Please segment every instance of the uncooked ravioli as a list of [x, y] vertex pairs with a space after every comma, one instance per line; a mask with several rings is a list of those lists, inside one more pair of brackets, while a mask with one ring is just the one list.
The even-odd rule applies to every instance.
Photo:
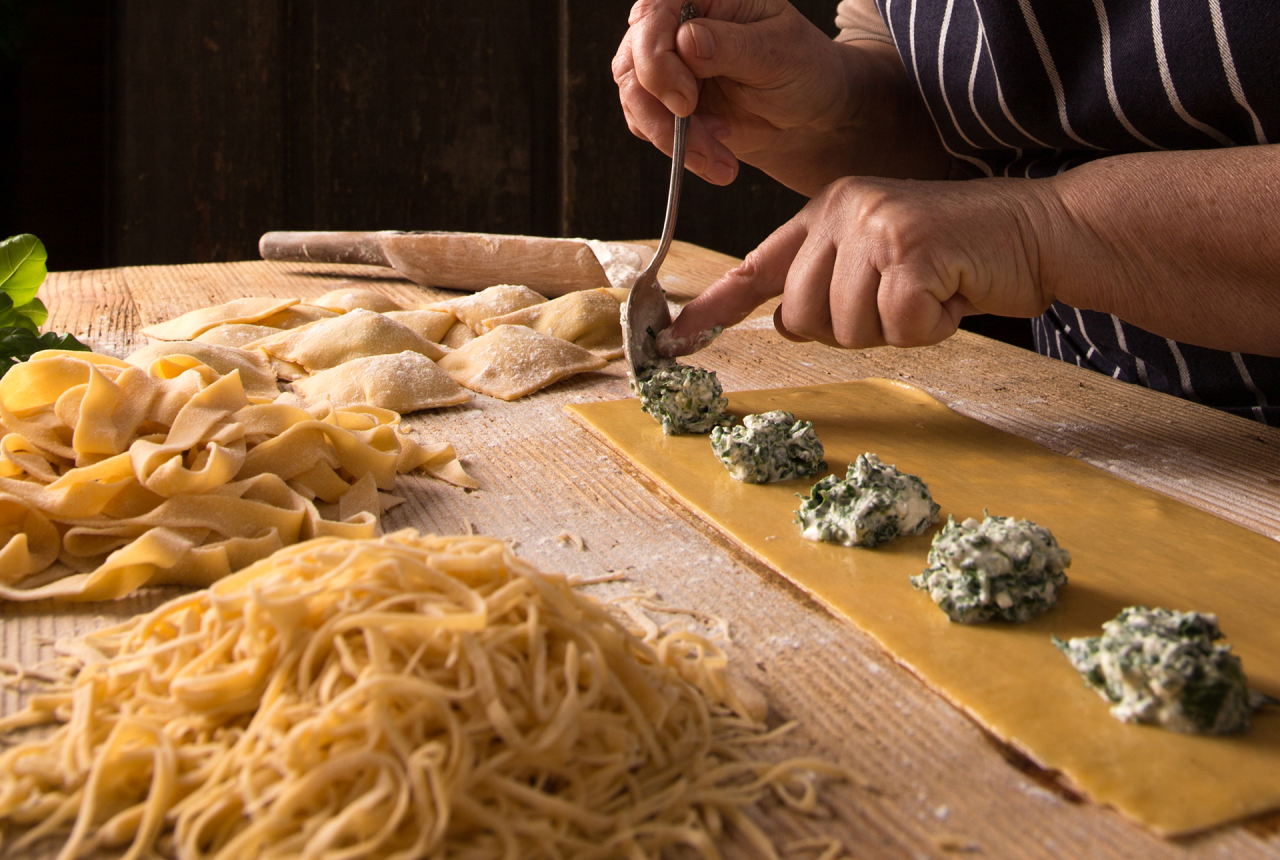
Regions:
[[258, 352], [196, 341], [183, 342], [164, 342], [154, 343], [133, 352], [125, 360], [130, 364], [146, 370], [158, 359], [181, 355], [189, 356], [206, 365], [223, 377], [238, 370], [241, 383], [247, 396], [275, 398], [279, 393], [275, 374], [262, 354]]
[[451, 311], [423, 309], [386, 312], [385, 316], [412, 329], [428, 341], [439, 344], [458, 320]]
[[474, 391], [509, 401], [533, 392], [576, 373], [605, 367], [607, 361], [583, 348], [555, 337], [537, 332], [524, 326], [503, 325], [479, 337], [439, 360], [439, 366], [462, 385]]
[[456, 319], [439, 343], [443, 346], [452, 349], [457, 349], [473, 340], [477, 337], [476, 333], [465, 323]]
[[260, 325], [282, 330], [294, 329], [313, 322], [338, 316], [340, 312], [324, 308], [308, 303], [300, 303], [263, 319], [259, 321]]
[[302, 366], [311, 373], [331, 368], [357, 358], [410, 351], [420, 353], [434, 360], [445, 355], [443, 350], [406, 326], [380, 313], [357, 309], [341, 316], [316, 322], [257, 343], [255, 347], [271, 357]]
[[487, 331], [505, 325], [521, 325], [575, 344], [607, 359], [619, 358], [623, 355], [623, 337], [620, 319], [621, 304], [605, 289], [575, 292], [501, 316], [483, 320], [480, 330]]
[[483, 334], [481, 324], [486, 319], [500, 316], [547, 301], [545, 297], [526, 287], [518, 285], [495, 285], [477, 293], [430, 304], [427, 309], [451, 311], [476, 334]]
[[381, 313], [403, 309], [399, 303], [377, 291], [366, 289], [337, 289], [309, 302], [318, 307], [342, 313], [360, 309]]
[[189, 340], [216, 326], [231, 323], [255, 323], [299, 303], [299, 299], [255, 298], [242, 298], [223, 304], [191, 311], [173, 319], [143, 328], [142, 334], [158, 340], [176, 341]]
[[260, 324], [233, 323], [220, 325], [206, 331], [192, 340], [198, 342], [242, 349], [255, 342], [276, 334], [278, 329]]
[[418, 352], [405, 351], [395, 354], [370, 356], [349, 361], [294, 383], [294, 387], [309, 401], [317, 401], [327, 397], [335, 407], [365, 404], [391, 410], [403, 414], [425, 409], [455, 405], [468, 401], [472, 396], [430, 359]]

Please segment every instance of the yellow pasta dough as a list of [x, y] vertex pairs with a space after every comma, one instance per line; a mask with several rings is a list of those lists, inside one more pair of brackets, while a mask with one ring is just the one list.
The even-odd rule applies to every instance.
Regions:
[[194, 310], [170, 320], [143, 328], [141, 332], [149, 337], [161, 340], [189, 340], [216, 326], [231, 323], [255, 323], [299, 303], [299, 299], [253, 298], [241, 298], [220, 305]]
[[499, 316], [527, 307], [547, 301], [545, 297], [526, 287], [518, 285], [496, 285], [473, 294], [433, 303], [426, 307], [430, 310], [445, 310], [454, 313], [459, 320], [477, 334], [482, 334], [481, 323], [487, 318]]
[[254, 342], [276, 334], [279, 329], [263, 324], [252, 324], [234, 323], [220, 325], [206, 331], [191, 340], [197, 342], [243, 349]]
[[0, 752], [0, 831], [7, 847], [22, 850], [45, 835], [64, 839], [62, 857], [88, 855], [98, 848], [131, 845], [129, 858], [173, 854], [186, 860], [456, 858], [658, 858], [680, 845], [711, 859], [724, 824], [739, 827], [765, 856], [777, 856], [769, 838], [741, 812], [768, 791], [801, 814], [817, 810], [816, 779], [846, 774], [814, 758], [767, 762], [759, 750], [769, 741], [763, 697], [728, 672], [723, 647], [689, 630], [625, 627], [617, 612], [572, 590], [563, 577], [538, 573], [492, 537], [424, 537], [405, 530], [378, 540], [319, 539], [283, 550], [203, 591], [178, 598], [135, 620], [88, 636], [75, 651], [86, 656], [72, 681], [34, 699], [29, 709], [0, 722], [0, 730], [55, 723], [52, 734]]
[[[198, 363], [206, 366], [224, 376], [234, 372], [239, 372], [241, 383], [249, 396], [274, 399], [279, 393], [275, 374], [261, 353], [249, 350], [197, 341], [183, 342], [158, 342], [135, 351], [126, 358], [127, 362], [147, 370], [153, 362], [163, 359], [171, 363], [179, 362], [172, 372], [180, 373]], [[186, 356], [195, 361], [182, 362], [181, 356]], [[166, 372], [158, 368], [153, 375], [159, 375]]]
[[344, 311], [331, 310], [308, 303], [299, 303], [259, 321], [259, 324], [275, 329], [287, 330], [297, 328], [320, 320], [334, 318]]
[[732, 480], [702, 438], [666, 436], [633, 400], [568, 406], [687, 505], [823, 604], [858, 625], [970, 716], [1050, 770], [1062, 773], [1077, 789], [1165, 834], [1188, 833], [1280, 806], [1280, 708], [1263, 708], [1244, 735], [1188, 735], [1118, 721], [1052, 644], [1049, 637], [1093, 636], [1121, 608], [1132, 604], [1215, 613], [1253, 688], [1280, 698], [1280, 596], [1274, 574], [1280, 554], [1275, 541], [953, 412], [920, 390], [884, 379], [728, 394], [730, 411], [737, 416], [781, 409], [812, 421], [834, 472], [869, 450], [926, 481], [945, 518], [991, 515], [1024, 517], [1048, 528], [1073, 557], [1068, 581], [1055, 608], [1026, 623], [953, 624], [908, 578], [924, 569], [932, 534], [899, 538], [882, 548], [851, 548], [803, 539], [794, 521], [796, 482], [752, 486]]
[[143, 367], [88, 352], [44, 351], [13, 367], [0, 381], [0, 558], [4, 563], [0, 599], [32, 600], [50, 597], [85, 600], [113, 599], [146, 584], [206, 585], [286, 545], [316, 536], [370, 537], [378, 532], [378, 520], [399, 471], [421, 467], [454, 478], [452, 449], [420, 445], [400, 431], [400, 415], [372, 407], [299, 409], [285, 400], [249, 399], [238, 370], [225, 375], [187, 355], [160, 356]]
[[381, 313], [403, 309], [399, 303], [374, 290], [356, 288], [335, 290], [309, 302], [314, 306], [343, 314], [358, 309]]
[[460, 384], [474, 391], [509, 401], [533, 392], [574, 374], [604, 367], [608, 361], [576, 345], [522, 326], [503, 325], [477, 338], [442, 358], [438, 365]]
[[456, 316], [450, 311], [422, 309], [385, 312], [388, 318], [407, 326], [432, 343], [440, 344], [457, 320]]
[[450, 327], [440, 342], [442, 346], [452, 349], [456, 349], [475, 339], [477, 335], [466, 323], [459, 321], [455, 317], [455, 321]]
[[349, 406], [363, 403], [405, 414], [421, 410], [461, 404], [471, 399], [471, 395], [432, 360], [417, 352], [406, 351], [389, 355], [378, 355], [352, 360], [295, 382], [294, 387], [311, 402], [325, 397], [335, 406]]
[[410, 351], [419, 353], [433, 360], [443, 357], [445, 351], [406, 326], [380, 313], [357, 309], [330, 320], [323, 320], [258, 342], [253, 346], [270, 356], [301, 366], [311, 373], [335, 367], [353, 359]]
[[621, 304], [605, 289], [573, 292], [505, 315], [485, 319], [478, 328], [482, 333], [502, 325], [522, 325], [580, 346], [608, 360], [623, 356], [623, 334], [620, 320]]

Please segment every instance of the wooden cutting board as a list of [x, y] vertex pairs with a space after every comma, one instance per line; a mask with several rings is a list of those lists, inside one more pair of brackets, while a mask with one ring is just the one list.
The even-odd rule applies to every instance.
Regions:
[[[444, 533], [472, 530], [506, 536], [538, 567], [590, 579], [614, 570], [627, 580], [592, 589], [657, 590], [667, 602], [726, 620], [732, 633], [734, 666], [767, 692], [780, 718], [799, 722], [785, 740], [796, 754], [818, 755], [863, 774], [859, 783], [826, 785], [814, 816], [796, 816], [774, 804], [757, 821], [784, 844], [835, 838], [858, 860], [973, 857], [1045, 860], [1086, 857], [1101, 860], [1273, 860], [1280, 857], [1280, 813], [1181, 840], [1164, 840], [1099, 804], [1085, 803], [894, 663], [874, 639], [828, 611], [664, 492], [648, 492], [655, 482], [607, 451], [563, 411], [564, 404], [629, 398], [624, 372], [614, 368], [569, 380], [515, 403], [482, 402], [405, 419], [418, 435], [452, 440], [483, 490], [469, 493], [425, 479], [403, 479], [396, 491], [408, 501], [386, 514], [386, 529], [409, 527]], [[1270, 536], [1280, 532], [1280, 431], [963, 332], [934, 348], [848, 351], [784, 342], [772, 329], [769, 303], [758, 319], [730, 329], [698, 357], [732, 391], [821, 384], [873, 376], [908, 379], [959, 412]], [[146, 343], [138, 329], [188, 310], [244, 296], [315, 297], [339, 287], [364, 286], [411, 305], [446, 297], [369, 266], [237, 262], [52, 273], [41, 292], [51, 312], [48, 328], [80, 334], [102, 351], [119, 356]], [[45, 603], [0, 607], [1, 657], [34, 664], [52, 653], [40, 643], [132, 616], [154, 606], [163, 595], [151, 592], [130, 600], [66, 609]], [[676, 241], [663, 269], [663, 284], [674, 297], [692, 297], [738, 259]], [[756, 857], [758, 853], [731, 833], [722, 848], [725, 857]], [[25, 694], [0, 686], [0, 712], [13, 712]], [[811, 858], [821, 849], [788, 851], [786, 857]]]

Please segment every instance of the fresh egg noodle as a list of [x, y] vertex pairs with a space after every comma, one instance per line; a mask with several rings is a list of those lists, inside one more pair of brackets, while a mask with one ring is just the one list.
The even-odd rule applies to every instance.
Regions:
[[762, 761], [758, 751], [782, 729], [766, 730], [761, 695], [729, 674], [721, 647], [688, 631], [638, 636], [608, 606], [576, 592], [563, 577], [539, 573], [513, 555], [501, 540], [479, 536], [427, 537], [408, 530], [375, 539], [320, 538], [288, 547], [205, 589], [174, 600], [144, 616], [83, 638], [74, 680], [32, 698], [26, 710], [0, 721], [0, 731], [57, 723], [47, 738], [24, 741], [0, 754], [0, 851], [25, 849], [53, 837], [65, 839], [59, 860], [106, 849], [128, 858], [405, 858], [648, 858], [681, 844], [705, 859], [719, 857], [715, 839], [731, 822], [767, 857], [777, 857], [768, 837], [742, 812], [769, 791], [800, 812], [814, 809], [816, 776], [839, 772], [816, 760]]
[[246, 395], [237, 370], [223, 376], [189, 355], [165, 355], [143, 369], [114, 358], [83, 352], [45, 351], [14, 367], [0, 381], [0, 599], [113, 599], [144, 585], [174, 584], [201, 587], [297, 541], [322, 536], [365, 538], [379, 534], [378, 516], [397, 499], [388, 495], [398, 474], [422, 468], [446, 480], [471, 485], [449, 444], [420, 445], [402, 432], [397, 412], [365, 406], [334, 408], [325, 403], [303, 409], [284, 396], [274, 400]]

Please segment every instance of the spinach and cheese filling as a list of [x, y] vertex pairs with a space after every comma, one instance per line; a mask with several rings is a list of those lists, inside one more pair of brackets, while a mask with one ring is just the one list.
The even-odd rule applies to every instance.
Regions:
[[919, 535], [938, 520], [939, 506], [933, 502], [926, 484], [916, 476], [899, 472], [893, 465], [884, 465], [874, 453], [865, 453], [849, 465], [845, 480], [833, 475], [818, 480], [807, 497], [803, 496], [796, 520], [801, 525], [803, 538], [852, 546], [873, 547], [901, 535]]
[[954, 623], [978, 623], [999, 619], [1023, 623], [1056, 605], [1058, 591], [1067, 581], [1064, 571], [1070, 564], [1070, 553], [1059, 546], [1049, 530], [1030, 521], [985, 515], [981, 523], [972, 517], [958, 523], [951, 517], [932, 542], [925, 571], [909, 580], [915, 588], [928, 591], [931, 598]]
[[1112, 704], [1111, 713], [1122, 721], [1157, 725], [1177, 732], [1217, 734], [1247, 730], [1251, 711], [1265, 703], [1265, 697], [1249, 691], [1240, 659], [1224, 644], [1214, 644], [1222, 637], [1215, 614], [1132, 606], [1122, 610], [1117, 617], [1104, 623], [1102, 636], [1052, 640], [1092, 689]]
[[809, 421], [797, 421], [792, 413], [778, 410], [764, 413], [744, 416], [742, 425], [730, 428], [716, 427], [711, 430], [710, 442], [714, 452], [735, 479], [747, 483], [765, 483], [811, 476], [826, 468], [823, 446]]
[[722, 396], [722, 389], [714, 372], [679, 364], [673, 361], [663, 361], [642, 369], [632, 385], [640, 400], [641, 408], [658, 419], [666, 435], [703, 434], [711, 432], [712, 428], [732, 424], [732, 418], [726, 411], [728, 400]]

